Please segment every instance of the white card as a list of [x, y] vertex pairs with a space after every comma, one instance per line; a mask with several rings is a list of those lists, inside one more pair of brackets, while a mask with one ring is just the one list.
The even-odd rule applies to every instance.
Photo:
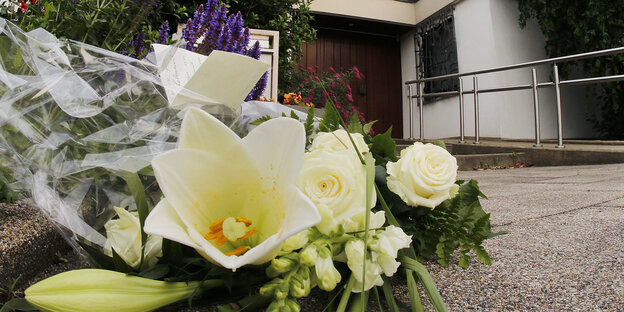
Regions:
[[[224, 104], [235, 110], [239, 108], [245, 98], [263, 74], [269, 69], [269, 65], [249, 57], [237, 54], [215, 50], [208, 56], [201, 55], [187, 50], [158, 44], [153, 44], [158, 66], [162, 69], [160, 74], [170, 105], [175, 106], [194, 103], [199, 104]], [[176, 51], [170, 51], [172, 47]]]

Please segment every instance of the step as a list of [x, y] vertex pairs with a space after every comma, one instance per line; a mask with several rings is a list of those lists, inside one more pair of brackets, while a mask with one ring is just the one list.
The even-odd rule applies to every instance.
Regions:
[[[524, 156], [523, 162], [537, 166], [591, 165], [604, 164], [624, 163], [624, 145], [620, 145], [620, 141], [611, 142], [614, 144], [607, 144], [608, 141], [597, 141], [594, 145], [587, 141], [577, 143], [573, 141], [567, 142], [564, 141], [564, 148], [556, 148], [556, 142], [545, 141], [540, 147], [534, 147], [532, 142], [524, 141], [500, 140], [484, 140], [479, 144], [470, 143], [467, 139], [466, 143], [459, 143], [454, 139], [445, 139], [444, 141], [450, 153], [454, 155], [476, 155], [510, 153], [520, 155], [522, 152]], [[397, 153], [403, 148], [410, 145], [414, 141], [401, 140], [397, 140]], [[430, 143], [433, 141], [424, 141]]]

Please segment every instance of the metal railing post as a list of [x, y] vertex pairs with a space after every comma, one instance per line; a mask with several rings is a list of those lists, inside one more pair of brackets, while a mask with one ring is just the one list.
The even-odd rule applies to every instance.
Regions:
[[458, 79], [459, 80], [458, 89], [459, 100], [460, 118], [459, 126], [460, 128], [460, 138], [459, 143], [464, 143], [465, 141], [464, 126], [464, 110], [463, 89], [463, 80], [460, 76]]
[[538, 147], [541, 146], [540, 139], [540, 122], [539, 103], [538, 86], [537, 73], [535, 68], [531, 68], [532, 78], [532, 84], [533, 96], [534, 106], [535, 128], [535, 142], [534, 147]]
[[418, 98], [419, 106], [419, 127], [420, 125], [419, 132], [419, 138], [421, 141], [424, 140], [424, 125], [423, 120], [424, 122], [423, 113], [423, 109], [424, 99], [423, 95], [424, 91], [424, 83], [422, 82], [418, 84], [419, 90], [419, 100]]
[[409, 83], [408, 88], [408, 96], [409, 116], [409, 134], [408, 139], [412, 140], [414, 139], [413, 134], [413, 121], [414, 123], [413, 116], [413, 89], [413, 85]]
[[478, 79], [476, 75], [473, 78], [473, 82], [474, 104], [475, 126], [475, 138], [473, 144], [479, 144], [479, 137], [480, 139], [479, 132], [479, 113], [478, 84]]
[[556, 63], [554, 65], [553, 63], [554, 82], [556, 98], [557, 118], [557, 128], [558, 142], [555, 148], [563, 148], [562, 121], [561, 93], [560, 90], [560, 80], [559, 76], [558, 67]]

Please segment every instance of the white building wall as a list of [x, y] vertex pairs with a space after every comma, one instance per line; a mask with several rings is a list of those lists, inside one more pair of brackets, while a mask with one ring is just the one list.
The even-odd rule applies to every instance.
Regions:
[[[454, 18], [458, 55], [459, 72], [465, 72], [526, 62], [547, 58], [544, 48], [544, 39], [535, 21], [529, 21], [525, 29], [520, 29], [518, 19], [517, 0], [464, 0], [455, 2]], [[521, 90], [508, 92], [479, 94], [480, 137], [533, 139], [534, 135], [533, 95], [531, 90]], [[424, 138], [459, 137], [459, 106], [457, 97], [450, 97], [424, 106]], [[564, 138], [590, 137], [595, 134], [586, 120], [587, 109], [583, 90], [578, 88], [562, 90], [564, 127]], [[541, 139], [556, 139], [556, 111], [554, 91], [551, 87], [539, 90], [540, 102]], [[479, 75], [479, 89], [531, 83], [531, 69], [525, 68], [507, 72]], [[414, 44], [414, 33], [410, 32], [401, 38], [403, 82], [416, 78]], [[407, 88], [404, 88], [404, 137], [419, 137], [418, 108], [414, 103], [413, 121], [413, 136], [409, 132], [409, 107], [407, 97]], [[465, 95], [465, 136], [474, 136], [474, 103], [472, 95]], [[552, 71], [550, 66], [538, 67], [538, 80], [543, 82], [552, 80]], [[473, 86], [471, 77], [465, 77], [464, 82], [464, 90], [471, 90]]]

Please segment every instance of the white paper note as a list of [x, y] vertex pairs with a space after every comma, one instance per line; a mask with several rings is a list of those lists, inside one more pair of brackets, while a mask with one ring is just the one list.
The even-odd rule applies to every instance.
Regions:
[[245, 98], [263, 74], [268, 70], [270, 66], [262, 62], [243, 55], [215, 50], [210, 55], [206, 56], [182, 49], [163, 45], [153, 45], [158, 64], [161, 69], [160, 74], [170, 105], [175, 106], [193, 103], [200, 104], [224, 104], [235, 110], [239, 108]]

